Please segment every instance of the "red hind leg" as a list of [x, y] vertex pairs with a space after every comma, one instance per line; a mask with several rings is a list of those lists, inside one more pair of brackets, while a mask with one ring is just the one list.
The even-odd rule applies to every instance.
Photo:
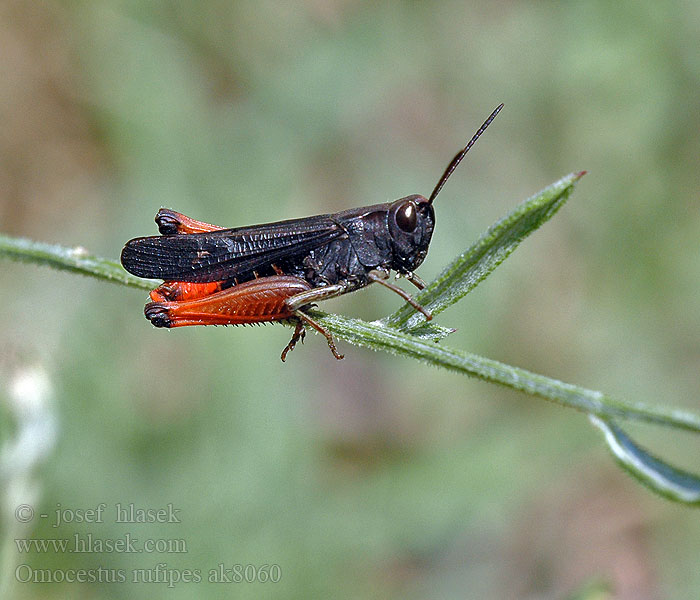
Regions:
[[192, 219], [171, 209], [161, 208], [156, 215], [155, 220], [158, 226], [160, 233], [164, 235], [179, 234], [187, 234], [202, 233], [218, 231], [226, 228]]
[[[339, 295], [338, 285], [325, 288], [314, 288], [305, 280], [297, 277], [282, 275], [276, 275], [252, 280], [194, 299], [179, 301], [157, 301], [146, 304], [144, 311], [146, 317], [154, 326], [170, 328], [183, 326], [245, 324], [289, 320], [297, 322], [292, 338], [283, 351], [281, 357], [284, 362], [287, 355], [304, 336], [304, 324], [311, 326], [325, 336], [333, 354], [338, 360], [344, 357], [338, 353], [331, 333], [304, 312], [302, 308], [316, 300], [320, 300]], [[176, 286], [183, 286], [183, 282], [171, 282]], [[200, 290], [205, 284], [200, 284]], [[158, 290], [154, 290], [153, 297]]]
[[209, 296], [221, 290], [223, 282], [217, 282], [197, 283], [170, 281], [166, 281], [157, 288], [150, 292], [151, 299], [155, 302], [180, 301], [193, 300]]
[[[166, 281], [150, 293], [150, 297], [154, 302], [183, 301], [204, 298], [221, 290], [223, 282], [192, 283], [188, 282]], [[225, 229], [221, 227], [192, 219], [178, 212], [165, 208], [161, 208], [156, 215], [155, 220], [159, 228], [160, 233], [164, 235], [181, 234], [191, 234], [209, 232]]]
[[181, 301], [159, 301], [148, 303], [145, 307], [145, 314], [154, 326], [167, 328], [197, 325], [220, 325], [253, 323], [285, 320], [294, 317], [295, 311], [287, 306], [286, 300], [311, 288], [310, 284], [303, 279], [291, 276], [271, 276], [245, 282], [203, 297]]

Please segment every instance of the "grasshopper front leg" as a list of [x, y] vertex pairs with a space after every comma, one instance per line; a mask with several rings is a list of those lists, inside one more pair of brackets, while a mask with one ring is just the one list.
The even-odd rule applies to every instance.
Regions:
[[[425, 316], [427, 321], [432, 320], [432, 314], [413, 299], [411, 295], [406, 292], [401, 288], [387, 281], [390, 273], [384, 269], [374, 269], [368, 273], [369, 279], [380, 284], [401, 296], [402, 298], [416, 310], [420, 312]], [[424, 289], [418, 286], [422, 284], [424, 288], [425, 286], [419, 278], [411, 273], [411, 277], [409, 280], [420, 289]]]

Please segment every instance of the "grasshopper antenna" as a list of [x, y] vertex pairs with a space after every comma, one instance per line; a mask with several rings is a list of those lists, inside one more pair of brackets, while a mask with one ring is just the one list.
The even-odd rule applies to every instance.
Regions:
[[503, 107], [504, 103], [500, 103], [491, 114], [474, 135], [464, 148], [460, 150], [450, 163], [438, 182], [431, 194], [428, 201], [430, 205], [437, 196], [448, 179], [459, 164], [476, 141], [492, 122]]

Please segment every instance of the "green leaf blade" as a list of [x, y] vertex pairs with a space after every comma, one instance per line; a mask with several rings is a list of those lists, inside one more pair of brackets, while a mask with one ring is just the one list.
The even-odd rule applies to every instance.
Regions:
[[590, 415], [590, 422], [601, 431], [608, 446], [616, 461], [621, 467], [654, 492], [672, 500], [689, 505], [700, 506], [700, 477], [672, 466], [640, 447], [619, 427], [612, 420]]
[[70, 248], [31, 240], [0, 235], [0, 258], [4, 258], [48, 266], [55, 269], [68, 271], [128, 286], [146, 290], [150, 290], [157, 286], [159, 281], [138, 278], [126, 272], [118, 262], [105, 259], [90, 254], [82, 247]]
[[[687, 504], [700, 504], [700, 477], [674, 468], [640, 448], [613, 423], [613, 419], [633, 419], [700, 433], [700, 416], [690, 412], [664, 407], [646, 406], [640, 403], [623, 401], [598, 392], [563, 382], [460, 350], [451, 349], [434, 342], [449, 335], [453, 330], [426, 322], [423, 317], [404, 307], [397, 313], [383, 320], [370, 323], [361, 320], [315, 311], [309, 313], [336, 336], [357, 345], [413, 358], [429, 364], [495, 383], [587, 413], [595, 425], [603, 431], [610, 448], [621, 465], [655, 492]], [[481, 239], [447, 268], [440, 277], [416, 297], [419, 302], [436, 313], [458, 300], [472, 289], [512, 252], [521, 240], [552, 216], [567, 199], [582, 172], [564, 178], [524, 203], [504, 219], [495, 224]], [[151, 290], [159, 282], [134, 277], [124, 271], [119, 263], [91, 255], [81, 247], [69, 248], [0, 235], [0, 257], [43, 265], [145, 290]]]
[[385, 325], [380, 322], [371, 323], [335, 314], [328, 314], [317, 311], [309, 311], [310, 315], [338, 337], [360, 346], [410, 357], [435, 366], [441, 367], [545, 399], [582, 412], [608, 418], [622, 418], [638, 420], [700, 433], [700, 416], [691, 412], [646, 405], [614, 398], [600, 392], [564, 382], [517, 367], [461, 350], [450, 348]]
[[[490, 227], [477, 241], [445, 268], [441, 274], [428, 286], [415, 296], [415, 300], [434, 315], [438, 314], [470, 292], [515, 250], [522, 240], [552, 217], [566, 201], [570, 195], [576, 183], [586, 172], [582, 172], [569, 174], [519, 205], [513, 211]], [[382, 320], [382, 324], [408, 331], [425, 324], [425, 317], [407, 304], [394, 313]]]

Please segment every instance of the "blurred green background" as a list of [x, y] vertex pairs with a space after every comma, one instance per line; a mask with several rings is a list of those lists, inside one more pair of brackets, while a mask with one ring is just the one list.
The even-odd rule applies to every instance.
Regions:
[[[212, 223], [233, 226], [305, 216], [429, 192], [447, 163], [499, 101], [507, 106], [447, 185], [437, 203], [437, 230], [420, 275], [428, 281], [493, 222], [520, 201], [572, 170], [589, 169], [566, 207], [474, 292], [437, 319], [459, 330], [444, 343], [631, 400], [698, 409], [700, 374], [700, 5], [696, 2], [363, 2], [355, 0], [308, 0], [304, 2], [4, 1], [0, 6], [0, 225], [2, 233], [73, 246], [115, 259], [127, 238], [155, 233], [154, 214], [163, 205]], [[142, 316], [145, 293], [32, 266], [2, 262], [0, 268], [3, 473], [3, 589], [7, 598], [560, 598], [598, 578], [609, 582], [620, 599], [699, 598], [700, 525], [695, 511], [657, 498], [618, 469], [584, 416], [532, 398], [409, 361], [339, 343], [346, 360], [333, 361], [324, 340], [312, 334], [282, 365], [278, 355], [291, 333], [284, 327], [153, 329]], [[16, 581], [16, 564], [63, 572], [69, 569], [155, 569], [160, 562], [171, 570], [200, 569], [201, 583], [30, 584]], [[124, 553], [19, 552], [13, 538], [125, 538], [186, 540], [186, 552]], [[631, 433], [664, 457], [697, 471], [700, 444], [689, 435], [637, 426]], [[324, 304], [323, 309], [374, 320], [399, 307], [396, 296], [381, 289], [369, 289]], [[279, 564], [280, 583], [207, 583], [208, 571], [219, 566]], [[175, 507], [182, 523], [115, 524], [117, 502], [144, 508]], [[6, 460], [20, 430], [11, 399], [28, 401], [39, 424], [14, 462]], [[107, 505], [103, 523], [52, 524], [58, 504], [70, 510]], [[13, 517], [15, 506], [30, 499], [38, 516], [24, 526]]]

